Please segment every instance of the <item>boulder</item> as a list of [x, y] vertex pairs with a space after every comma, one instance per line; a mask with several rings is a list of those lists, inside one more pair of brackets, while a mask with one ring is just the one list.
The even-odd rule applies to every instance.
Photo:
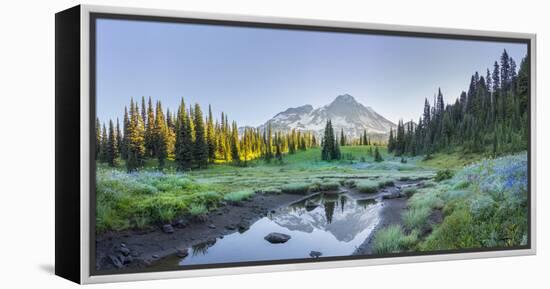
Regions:
[[117, 268], [122, 268], [124, 266], [122, 262], [118, 257], [113, 255], [109, 255], [109, 258], [112, 264]]
[[181, 249], [177, 250], [176, 256], [180, 258], [184, 258], [188, 256], [189, 254], [187, 247], [186, 249]]
[[122, 245], [119, 249], [119, 252], [123, 254], [121, 255], [128, 256], [130, 253], [130, 249], [126, 248], [128, 247], [122, 247]]
[[273, 232], [264, 237], [264, 239], [273, 244], [278, 244], [287, 242], [291, 237], [290, 235], [285, 234], [281, 233]]
[[180, 219], [176, 221], [175, 226], [179, 228], [185, 228], [188, 224], [188, 222], [184, 219]]
[[314, 258], [318, 258], [323, 255], [322, 254], [322, 253], [318, 251], [311, 251], [309, 255], [310, 255], [310, 257]]
[[174, 229], [172, 225], [170, 224], [166, 224], [162, 226], [162, 230], [164, 233], [168, 233], [169, 234], [174, 233]]
[[224, 227], [228, 230], [235, 230], [238, 228], [234, 225], [227, 225]]
[[216, 226], [214, 224], [210, 224], [209, 223], [208, 228], [212, 229], [216, 229]]

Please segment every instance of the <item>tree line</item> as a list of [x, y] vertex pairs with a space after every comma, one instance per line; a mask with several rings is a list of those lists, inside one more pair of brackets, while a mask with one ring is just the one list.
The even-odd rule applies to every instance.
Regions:
[[129, 107], [124, 107], [124, 117], [121, 130], [119, 120], [109, 120], [107, 125], [96, 119], [96, 160], [113, 166], [117, 166], [117, 160], [124, 160], [128, 171], [134, 171], [144, 166], [146, 159], [157, 159], [159, 169], [164, 168], [167, 159], [175, 161], [178, 170], [198, 169], [207, 168], [209, 164], [216, 163], [230, 162], [237, 165], [246, 165], [249, 160], [263, 159], [267, 162], [274, 160], [282, 162], [284, 154], [293, 154], [298, 151], [318, 146], [317, 139], [313, 133], [301, 131], [294, 129], [288, 132], [273, 132], [270, 123], [265, 129], [255, 128], [244, 128], [240, 131], [235, 121], [229, 122], [227, 114], [221, 112], [221, 119], [214, 119], [210, 104], [205, 118], [199, 104], [187, 107], [183, 99], [174, 114], [168, 108], [164, 114], [161, 101], [156, 101], [154, 106], [150, 96], [146, 105], [145, 97], [141, 97], [141, 106], [131, 98]]
[[526, 58], [522, 60], [518, 70], [515, 60], [504, 50], [500, 58], [500, 63], [495, 60], [492, 72], [487, 68], [486, 76], [482, 76], [477, 72], [471, 76], [468, 92], [463, 91], [453, 104], [445, 104], [441, 90], [434, 97], [433, 106], [425, 99], [423, 115], [419, 118], [418, 123], [399, 121], [397, 128], [390, 131], [388, 142], [388, 150], [398, 156], [405, 155], [429, 155], [436, 152], [452, 150], [459, 147], [466, 153], [488, 153], [495, 156], [527, 149], [529, 132], [528, 123], [529, 115], [528, 111], [529, 99], [529, 64]]
[[359, 138], [350, 141], [348, 137], [344, 134], [344, 130], [341, 128], [339, 140], [335, 135], [331, 120], [327, 120], [324, 131], [324, 133], [321, 144], [321, 159], [326, 161], [339, 160], [343, 158], [342, 153], [340, 149], [341, 146], [352, 145], [358, 145], [369, 146], [369, 155], [373, 156], [375, 161], [379, 162], [383, 161], [382, 157], [376, 144], [373, 152], [371, 145], [371, 142], [365, 129]]

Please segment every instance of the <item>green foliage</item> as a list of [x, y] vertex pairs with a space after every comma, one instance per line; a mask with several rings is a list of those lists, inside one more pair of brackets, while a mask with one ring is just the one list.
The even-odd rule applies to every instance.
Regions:
[[407, 235], [405, 234], [399, 225], [391, 225], [387, 227], [382, 229], [377, 232], [374, 238], [373, 245], [373, 250], [375, 254], [383, 254], [398, 253], [412, 248], [417, 241], [418, 235], [416, 231], [411, 232], [411, 234]]
[[340, 185], [338, 182], [324, 182], [319, 185], [319, 190], [322, 191], [329, 191], [338, 190], [338, 189]]
[[192, 216], [198, 216], [205, 215], [208, 211], [206, 205], [198, 203], [193, 203], [192, 205], [191, 203], [189, 210], [189, 214]]
[[360, 193], [375, 193], [377, 192], [379, 188], [378, 183], [370, 180], [361, 180], [357, 182], [356, 183], [356, 187]]
[[250, 198], [254, 195], [254, 191], [250, 190], [242, 190], [240, 191], [231, 192], [229, 193], [224, 195], [224, 200], [234, 202], [239, 202]]
[[382, 162], [383, 160], [383, 159], [379, 151], [378, 146], [376, 146], [375, 149], [374, 154], [374, 158], [375, 162]]
[[340, 145], [337, 140], [335, 136], [331, 121], [329, 119], [326, 124], [325, 129], [324, 136], [322, 142], [322, 146], [321, 159], [326, 161], [337, 160], [341, 159]]
[[420, 229], [427, 224], [428, 217], [430, 216], [431, 210], [429, 207], [421, 207], [417, 208], [411, 208], [405, 211], [402, 215], [403, 222], [405, 227], [410, 230], [415, 229]]
[[198, 207], [211, 208], [215, 208], [222, 198], [221, 194], [211, 191], [209, 186], [201, 185], [181, 174], [174, 174], [143, 172], [127, 174], [113, 169], [108, 169], [103, 166], [99, 166], [97, 172], [96, 200], [97, 229], [100, 233], [111, 230], [122, 230], [130, 228], [140, 229], [160, 223], [170, 222], [179, 216], [195, 212]]
[[385, 179], [387, 180], [382, 180], [378, 182], [378, 187], [381, 189], [388, 187], [394, 186], [394, 180], [390, 179]]
[[470, 213], [466, 210], [455, 210], [452, 214], [446, 217], [444, 222], [439, 226], [433, 232], [422, 245], [422, 249], [427, 250], [460, 249], [458, 248], [476, 248], [481, 247], [480, 238], [476, 234], [474, 221]]
[[415, 188], [411, 187], [407, 188], [406, 187], [403, 191], [404, 194], [409, 198], [411, 197], [419, 191]]
[[426, 162], [430, 159], [433, 153], [447, 153], [453, 150], [457, 149], [466, 154], [470, 153], [497, 156], [522, 151], [528, 148], [528, 129], [529, 66], [528, 61], [524, 57], [518, 71], [514, 60], [504, 50], [500, 58], [500, 65], [495, 61], [493, 73], [488, 70], [486, 76], [481, 76], [477, 71], [472, 75], [467, 92], [463, 92], [457, 100], [452, 103], [445, 104], [443, 95], [440, 88], [432, 104], [426, 98], [424, 104], [424, 113], [415, 125], [410, 122], [404, 123], [400, 120], [395, 131], [391, 129], [387, 148], [397, 156], [406, 155], [414, 156], [421, 154], [426, 155]]
[[284, 185], [281, 187], [281, 191], [284, 193], [293, 194], [306, 194], [309, 190], [310, 184], [306, 183], [291, 183], [293, 184], [288, 184]]
[[451, 170], [447, 169], [444, 170], [440, 170], [437, 172], [435, 177], [434, 180], [438, 182], [452, 178], [453, 174], [453, 173]]
[[[526, 153], [517, 155], [482, 161], [467, 167], [457, 172], [453, 178], [446, 182], [439, 183], [435, 189], [441, 190], [440, 197], [444, 201], [443, 212], [445, 217], [442, 223], [434, 229], [431, 235], [419, 246], [423, 250], [442, 250], [467, 248], [517, 246], [525, 244], [528, 230], [527, 219], [527, 158]], [[418, 200], [418, 205], [422, 204], [435, 203], [428, 200]]]

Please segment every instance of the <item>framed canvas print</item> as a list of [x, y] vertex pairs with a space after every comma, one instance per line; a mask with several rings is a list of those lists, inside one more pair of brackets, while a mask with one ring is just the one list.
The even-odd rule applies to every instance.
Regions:
[[535, 90], [535, 35], [529, 34], [230, 15], [83, 5], [56, 13], [56, 274], [79, 283], [90, 283], [225, 274], [522, 255], [535, 254]]

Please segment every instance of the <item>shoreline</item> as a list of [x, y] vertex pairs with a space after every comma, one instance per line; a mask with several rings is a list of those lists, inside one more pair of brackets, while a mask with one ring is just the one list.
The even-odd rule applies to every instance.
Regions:
[[186, 219], [181, 219], [171, 224], [173, 233], [166, 233], [161, 226], [145, 231], [133, 231], [109, 232], [96, 237], [96, 270], [100, 271], [116, 269], [121, 270], [128, 268], [144, 268], [166, 257], [176, 254], [188, 254], [188, 249], [195, 245], [210, 241], [241, 230], [247, 230], [249, 226], [270, 212], [289, 205], [302, 199], [310, 197], [318, 193], [312, 193], [305, 195], [289, 194], [283, 193], [277, 194], [257, 193], [250, 199], [237, 204], [224, 203], [215, 210], [208, 213], [204, 222], [190, 221]]
[[[312, 192], [305, 195], [281, 193], [277, 194], [257, 193], [251, 199], [236, 203], [223, 203], [216, 209], [208, 213], [206, 218], [201, 222], [180, 219], [172, 223], [168, 232], [161, 226], [145, 231], [133, 231], [109, 232], [97, 237], [96, 242], [96, 270], [101, 271], [145, 268], [157, 263], [167, 257], [177, 255], [183, 257], [187, 256], [191, 247], [204, 243], [212, 243], [228, 234], [238, 231], [245, 231], [256, 221], [272, 212], [313, 196], [320, 192]], [[376, 199], [381, 203], [383, 207], [380, 213], [380, 221], [372, 232], [351, 255], [361, 255], [372, 254], [372, 241], [377, 231], [389, 225], [402, 223], [401, 214], [407, 207], [408, 198], [401, 193], [402, 189], [406, 186], [416, 186], [419, 181], [409, 181], [407, 182], [400, 182], [391, 187], [385, 188], [373, 194], [364, 194], [352, 189], [345, 188], [346, 193], [355, 200]], [[390, 198], [384, 196], [395, 196]]]

